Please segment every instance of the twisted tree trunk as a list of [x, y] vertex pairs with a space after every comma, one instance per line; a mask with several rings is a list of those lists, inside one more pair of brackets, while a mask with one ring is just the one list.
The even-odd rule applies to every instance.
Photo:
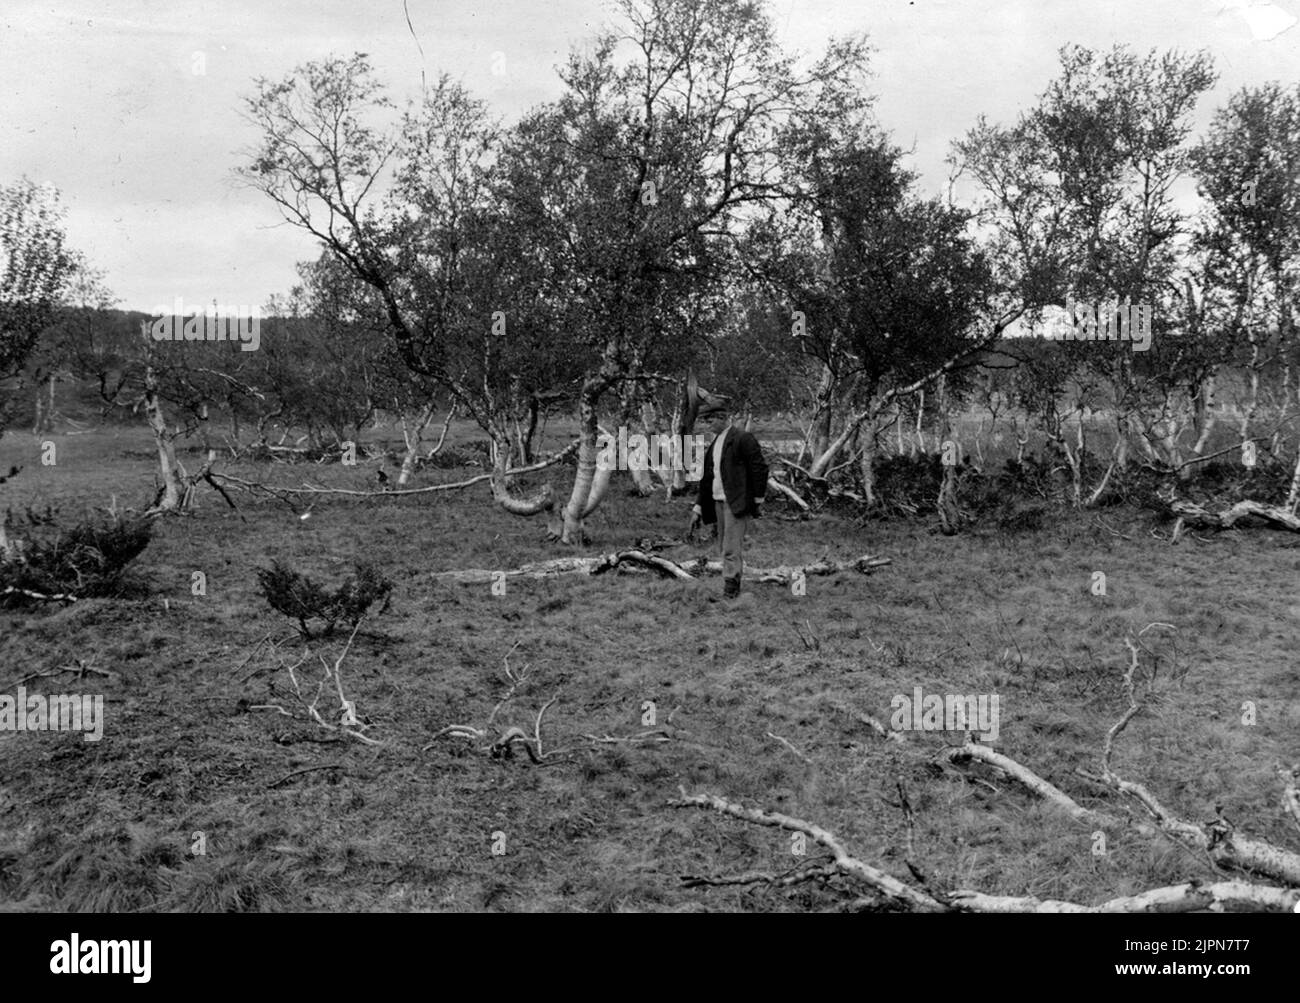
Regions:
[[554, 506], [553, 492], [550, 483], [546, 484], [529, 498], [518, 498], [511, 493], [509, 482], [512, 450], [512, 436], [504, 417], [491, 425], [491, 450], [492, 474], [490, 485], [494, 501], [504, 510], [514, 515], [529, 516], [552, 510]]
[[[158, 390], [158, 378], [150, 357], [145, 364], [143, 406], [147, 422], [153, 434], [158, 456], [162, 486], [158, 497], [150, 509], [150, 513], [170, 512], [179, 510], [184, 493], [174, 447], [174, 437], [168, 432]], [[142, 334], [147, 343], [149, 338], [147, 325], [142, 323]]]
[[[600, 496], [596, 495], [595, 504], [591, 504], [597, 469], [598, 438], [599, 434], [597, 403], [607, 384], [602, 377], [588, 377], [584, 382], [578, 401], [579, 433], [579, 458], [574, 483], [569, 500], [563, 511], [559, 535], [561, 542], [570, 545], [578, 545], [585, 542], [584, 520], [599, 502]], [[608, 483], [608, 470], [605, 480]]]

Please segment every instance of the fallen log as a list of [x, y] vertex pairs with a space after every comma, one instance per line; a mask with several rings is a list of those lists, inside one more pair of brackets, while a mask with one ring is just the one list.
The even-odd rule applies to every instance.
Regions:
[[1220, 817], [1202, 826], [1180, 818], [1168, 809], [1142, 784], [1126, 780], [1110, 771], [1098, 775], [1077, 769], [1079, 775], [1136, 799], [1150, 814], [1153, 823], [1159, 831], [1192, 850], [1204, 853], [1215, 863], [1227, 869], [1258, 874], [1295, 886], [1300, 886], [1300, 854], [1275, 846], [1264, 841], [1239, 835], [1230, 823]]
[[780, 828], [802, 833], [831, 852], [834, 858], [833, 865], [838, 871], [862, 883], [907, 911], [922, 912], [944, 912], [947, 907], [929, 895], [908, 885], [889, 874], [851, 855], [834, 834], [816, 824], [780, 813], [748, 808], [712, 794], [687, 795], [683, 788], [680, 799], [668, 802], [671, 807], [689, 807], [710, 808], [754, 824]]
[[905, 912], [1032, 913], [1163, 913], [1222, 910], [1226, 907], [1272, 912], [1293, 912], [1300, 901], [1300, 889], [1258, 885], [1240, 881], [1224, 881], [1207, 884], [1195, 880], [1111, 899], [1095, 905], [1055, 900], [1042, 900], [1029, 896], [997, 896], [965, 888], [946, 892], [931, 888], [919, 889], [851, 854], [837, 835], [817, 824], [784, 814], [747, 807], [709, 793], [687, 795], [683, 788], [680, 798], [669, 802], [669, 807], [710, 809], [754, 824], [799, 832], [831, 851], [832, 861], [814, 861], [787, 875], [748, 873], [737, 878], [704, 878], [683, 875], [684, 886], [766, 883], [780, 887], [837, 873], [868, 888], [878, 897], [858, 900], [848, 906], [877, 909], [882, 898]]
[[[433, 578], [468, 584], [492, 583], [502, 575], [508, 578], [548, 578], [571, 574], [597, 575], [622, 566], [653, 570], [666, 576], [682, 580], [695, 580], [698, 576], [722, 573], [722, 561], [702, 559], [683, 565], [662, 556], [633, 548], [594, 557], [567, 557], [526, 564], [510, 570], [466, 569], [434, 573]], [[745, 568], [745, 577], [751, 581], [788, 585], [799, 575], [806, 577], [829, 575], [847, 571], [869, 574], [873, 569], [891, 564], [892, 560], [887, 557], [864, 555], [850, 561], [836, 561], [824, 559], [809, 565], [795, 566], [784, 565], [772, 568]]]
[[1151, 821], [1122, 819], [1105, 812], [1084, 808], [1059, 789], [1014, 760], [968, 739], [964, 745], [943, 750], [938, 757], [953, 763], [976, 760], [998, 769], [1017, 780], [1033, 793], [1059, 808], [1076, 821], [1097, 826], [1126, 826], [1149, 838], [1161, 833], [1189, 849], [1205, 854], [1219, 866], [1235, 871], [1260, 874], [1293, 886], [1300, 886], [1300, 855], [1260, 840], [1241, 836], [1220, 819], [1202, 826], [1177, 818], [1141, 784], [1124, 780], [1108, 770], [1099, 775], [1077, 769], [1080, 776], [1135, 798], [1148, 812]]
[[[990, 747], [975, 742], [968, 737], [962, 746], [945, 748], [937, 757], [955, 765], [962, 764], [974, 760], [995, 768], [1016, 780], [1037, 796], [1053, 804], [1076, 821], [1092, 825], [1125, 825], [1125, 821], [1105, 813], [1083, 807], [1054, 785], [1014, 760], [997, 752]], [[1154, 834], [1149, 828], [1146, 834]]]
[[[974, 760], [998, 769], [1079, 823], [1104, 827], [1126, 826], [1148, 839], [1162, 835], [1223, 869], [1266, 876], [1290, 886], [1300, 886], [1300, 854], [1236, 832], [1234, 826], [1222, 816], [1200, 825], [1179, 817], [1142, 784], [1122, 778], [1111, 767], [1116, 740], [1145, 705], [1138, 699], [1135, 678], [1139, 665], [1138, 649], [1131, 638], [1124, 638], [1130, 653], [1130, 664], [1122, 678], [1129, 705], [1124, 714], [1109, 728], [1104, 741], [1100, 774], [1076, 768], [1078, 776], [1135, 799], [1144, 809], [1147, 818], [1119, 818], [1109, 813], [1083, 807], [1051, 783], [1013, 759], [969, 738], [962, 745], [945, 749], [937, 757], [955, 765]], [[1283, 803], [1289, 808], [1295, 795], [1294, 776], [1279, 764], [1277, 768], [1284, 787]]]
[[994, 896], [967, 890], [953, 891], [949, 897], [950, 904], [959, 911], [987, 913], [1179, 913], [1210, 910], [1221, 911], [1225, 908], [1265, 912], [1291, 912], [1300, 901], [1300, 890], [1257, 885], [1235, 880], [1205, 884], [1193, 881], [1177, 885], [1152, 889], [1138, 894], [1116, 898], [1091, 906], [1056, 900], [1039, 900], [1032, 897]]
[[1200, 528], [1216, 528], [1225, 529], [1233, 527], [1236, 522], [1248, 516], [1256, 516], [1284, 529], [1300, 532], [1300, 518], [1283, 506], [1274, 506], [1251, 500], [1243, 500], [1220, 512], [1214, 513], [1199, 505], [1188, 501], [1174, 501], [1170, 503], [1170, 511], [1179, 517], [1183, 523]]

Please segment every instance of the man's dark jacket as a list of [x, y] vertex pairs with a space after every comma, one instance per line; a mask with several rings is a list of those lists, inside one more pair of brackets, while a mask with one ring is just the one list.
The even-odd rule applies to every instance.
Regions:
[[[751, 433], [734, 427], [727, 430], [721, 457], [721, 478], [728, 504], [736, 517], [760, 517], [756, 500], [764, 497], [767, 489], [768, 467], [756, 437]], [[718, 520], [712, 490], [714, 470], [713, 458], [716, 436], [706, 450], [702, 476], [699, 486], [697, 503], [701, 511], [701, 519], [704, 524], [712, 524]]]

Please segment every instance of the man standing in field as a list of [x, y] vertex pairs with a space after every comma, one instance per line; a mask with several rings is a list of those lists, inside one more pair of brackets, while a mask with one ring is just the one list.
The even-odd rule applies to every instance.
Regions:
[[715, 437], [706, 451], [697, 502], [692, 509], [691, 533], [702, 524], [716, 524], [723, 557], [724, 598], [739, 596], [743, 569], [743, 541], [751, 519], [760, 517], [760, 507], [767, 489], [768, 467], [758, 441], [750, 432], [731, 426], [727, 398], [711, 397], [700, 409], [697, 416]]

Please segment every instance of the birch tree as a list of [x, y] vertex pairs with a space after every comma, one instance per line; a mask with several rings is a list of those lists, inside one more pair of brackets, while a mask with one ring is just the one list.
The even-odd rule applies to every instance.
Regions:
[[[65, 215], [56, 192], [24, 179], [16, 183], [0, 187], [0, 385], [20, 375], [41, 333], [50, 322], [74, 269], [74, 257], [67, 247], [63, 220]], [[10, 403], [7, 396], [0, 398], [0, 435], [4, 429]]]

